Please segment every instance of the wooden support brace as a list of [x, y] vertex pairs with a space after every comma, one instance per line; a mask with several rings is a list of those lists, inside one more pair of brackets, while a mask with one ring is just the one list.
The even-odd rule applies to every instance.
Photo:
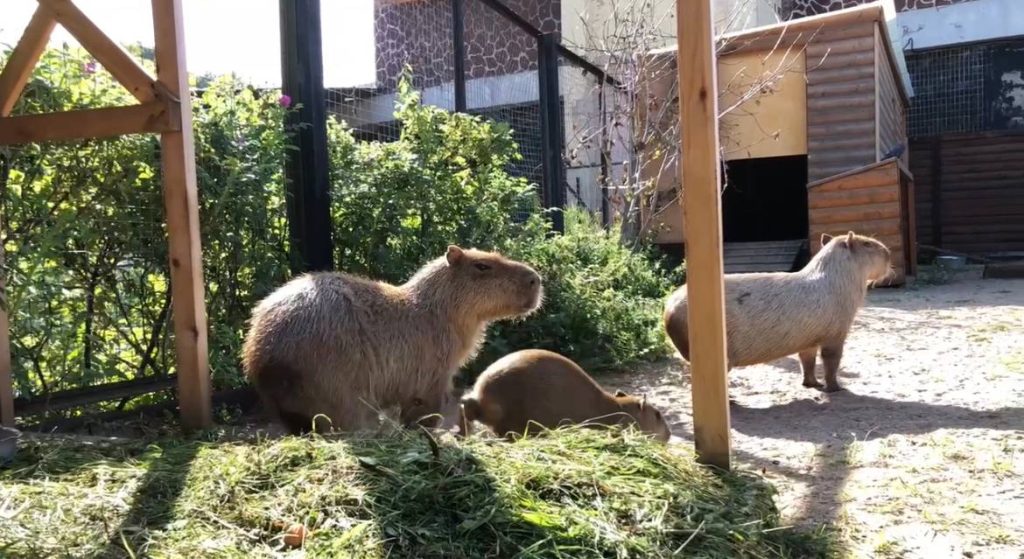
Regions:
[[41, 6], [47, 8], [61, 25], [77, 39], [97, 60], [105, 68], [135, 97], [144, 104], [155, 99], [152, 77], [123, 49], [108, 37], [70, 0], [38, 0]]
[[161, 133], [161, 147], [164, 201], [169, 238], [169, 250], [171, 270], [172, 308], [177, 359], [178, 396], [182, 422], [186, 428], [202, 428], [211, 425], [211, 391], [208, 362], [207, 322], [204, 296], [196, 171], [191, 106], [185, 57], [183, 18], [181, 0], [152, 0], [155, 35], [155, 50], [159, 83], [180, 101], [180, 130]]
[[142, 105], [74, 111], [0, 118], [0, 145], [13, 145], [37, 142], [62, 141], [90, 138], [101, 138], [140, 133], [159, 133], [180, 130], [181, 122], [177, 103], [172, 101], [154, 101]]
[[21, 38], [9, 57], [5, 66], [0, 74], [0, 117], [9, 116], [19, 98], [46, 46], [56, 23], [53, 14], [43, 6], [39, 6], [32, 17]]
[[694, 437], [699, 461], [726, 469], [730, 467], [730, 426], [728, 396], [721, 209], [716, 65], [712, 26], [711, 0], [677, 0], [679, 89], [680, 94], [681, 157], [687, 268], [689, 341], [692, 384]]

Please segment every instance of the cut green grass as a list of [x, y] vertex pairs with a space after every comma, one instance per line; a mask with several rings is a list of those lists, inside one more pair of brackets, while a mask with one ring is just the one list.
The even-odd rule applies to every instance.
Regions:
[[304, 548], [305, 557], [766, 557], [827, 557], [838, 553], [832, 535], [822, 530], [809, 533], [780, 525], [772, 488], [758, 477], [741, 473], [722, 474], [696, 464], [685, 448], [661, 446], [631, 431], [564, 430], [513, 444], [476, 437], [461, 442], [447, 436], [436, 441], [412, 432], [386, 438], [288, 438], [252, 441], [209, 440], [91, 443], [70, 439], [27, 440], [14, 463], [0, 472], [0, 557], [271, 557], [286, 551], [282, 538], [288, 526], [300, 523], [313, 531]]

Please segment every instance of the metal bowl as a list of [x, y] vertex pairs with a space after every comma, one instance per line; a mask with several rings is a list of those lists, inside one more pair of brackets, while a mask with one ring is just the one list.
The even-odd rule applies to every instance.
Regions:
[[6, 463], [14, 458], [17, 448], [17, 444], [21, 434], [18, 430], [11, 428], [0, 426], [0, 464]]
[[940, 267], [946, 269], [958, 269], [963, 268], [966, 264], [966, 258], [961, 256], [942, 255], [936, 257], [936, 264]]

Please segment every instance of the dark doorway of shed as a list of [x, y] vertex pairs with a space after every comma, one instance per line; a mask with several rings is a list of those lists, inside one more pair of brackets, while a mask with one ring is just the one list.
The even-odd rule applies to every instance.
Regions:
[[808, 230], [807, 155], [737, 160], [726, 162], [723, 180], [725, 184], [722, 200], [723, 226], [723, 240], [728, 243], [798, 240], [807, 239]]

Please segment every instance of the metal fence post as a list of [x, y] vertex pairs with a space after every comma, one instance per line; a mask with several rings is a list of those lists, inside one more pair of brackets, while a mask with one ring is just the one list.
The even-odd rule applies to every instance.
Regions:
[[326, 104], [323, 75], [321, 15], [319, 0], [280, 0], [282, 67], [282, 92], [301, 108], [288, 114], [288, 126], [301, 126], [296, 133], [295, 144], [298, 149], [288, 151], [286, 167], [289, 230], [292, 246], [292, 268], [294, 272], [333, 269], [333, 246], [331, 234], [330, 202], [326, 121]]
[[465, 46], [464, 31], [465, 11], [464, 0], [452, 0], [452, 31], [454, 66], [454, 96], [456, 112], [466, 112], [467, 108], [466, 91], [465, 57]]
[[558, 67], [559, 43], [557, 33], [545, 33], [538, 38], [538, 55], [539, 99], [541, 118], [543, 165], [543, 204], [545, 208], [552, 209], [551, 216], [554, 231], [564, 232], [564, 217], [562, 211], [565, 206], [565, 192], [564, 169], [562, 154], [563, 136]]

